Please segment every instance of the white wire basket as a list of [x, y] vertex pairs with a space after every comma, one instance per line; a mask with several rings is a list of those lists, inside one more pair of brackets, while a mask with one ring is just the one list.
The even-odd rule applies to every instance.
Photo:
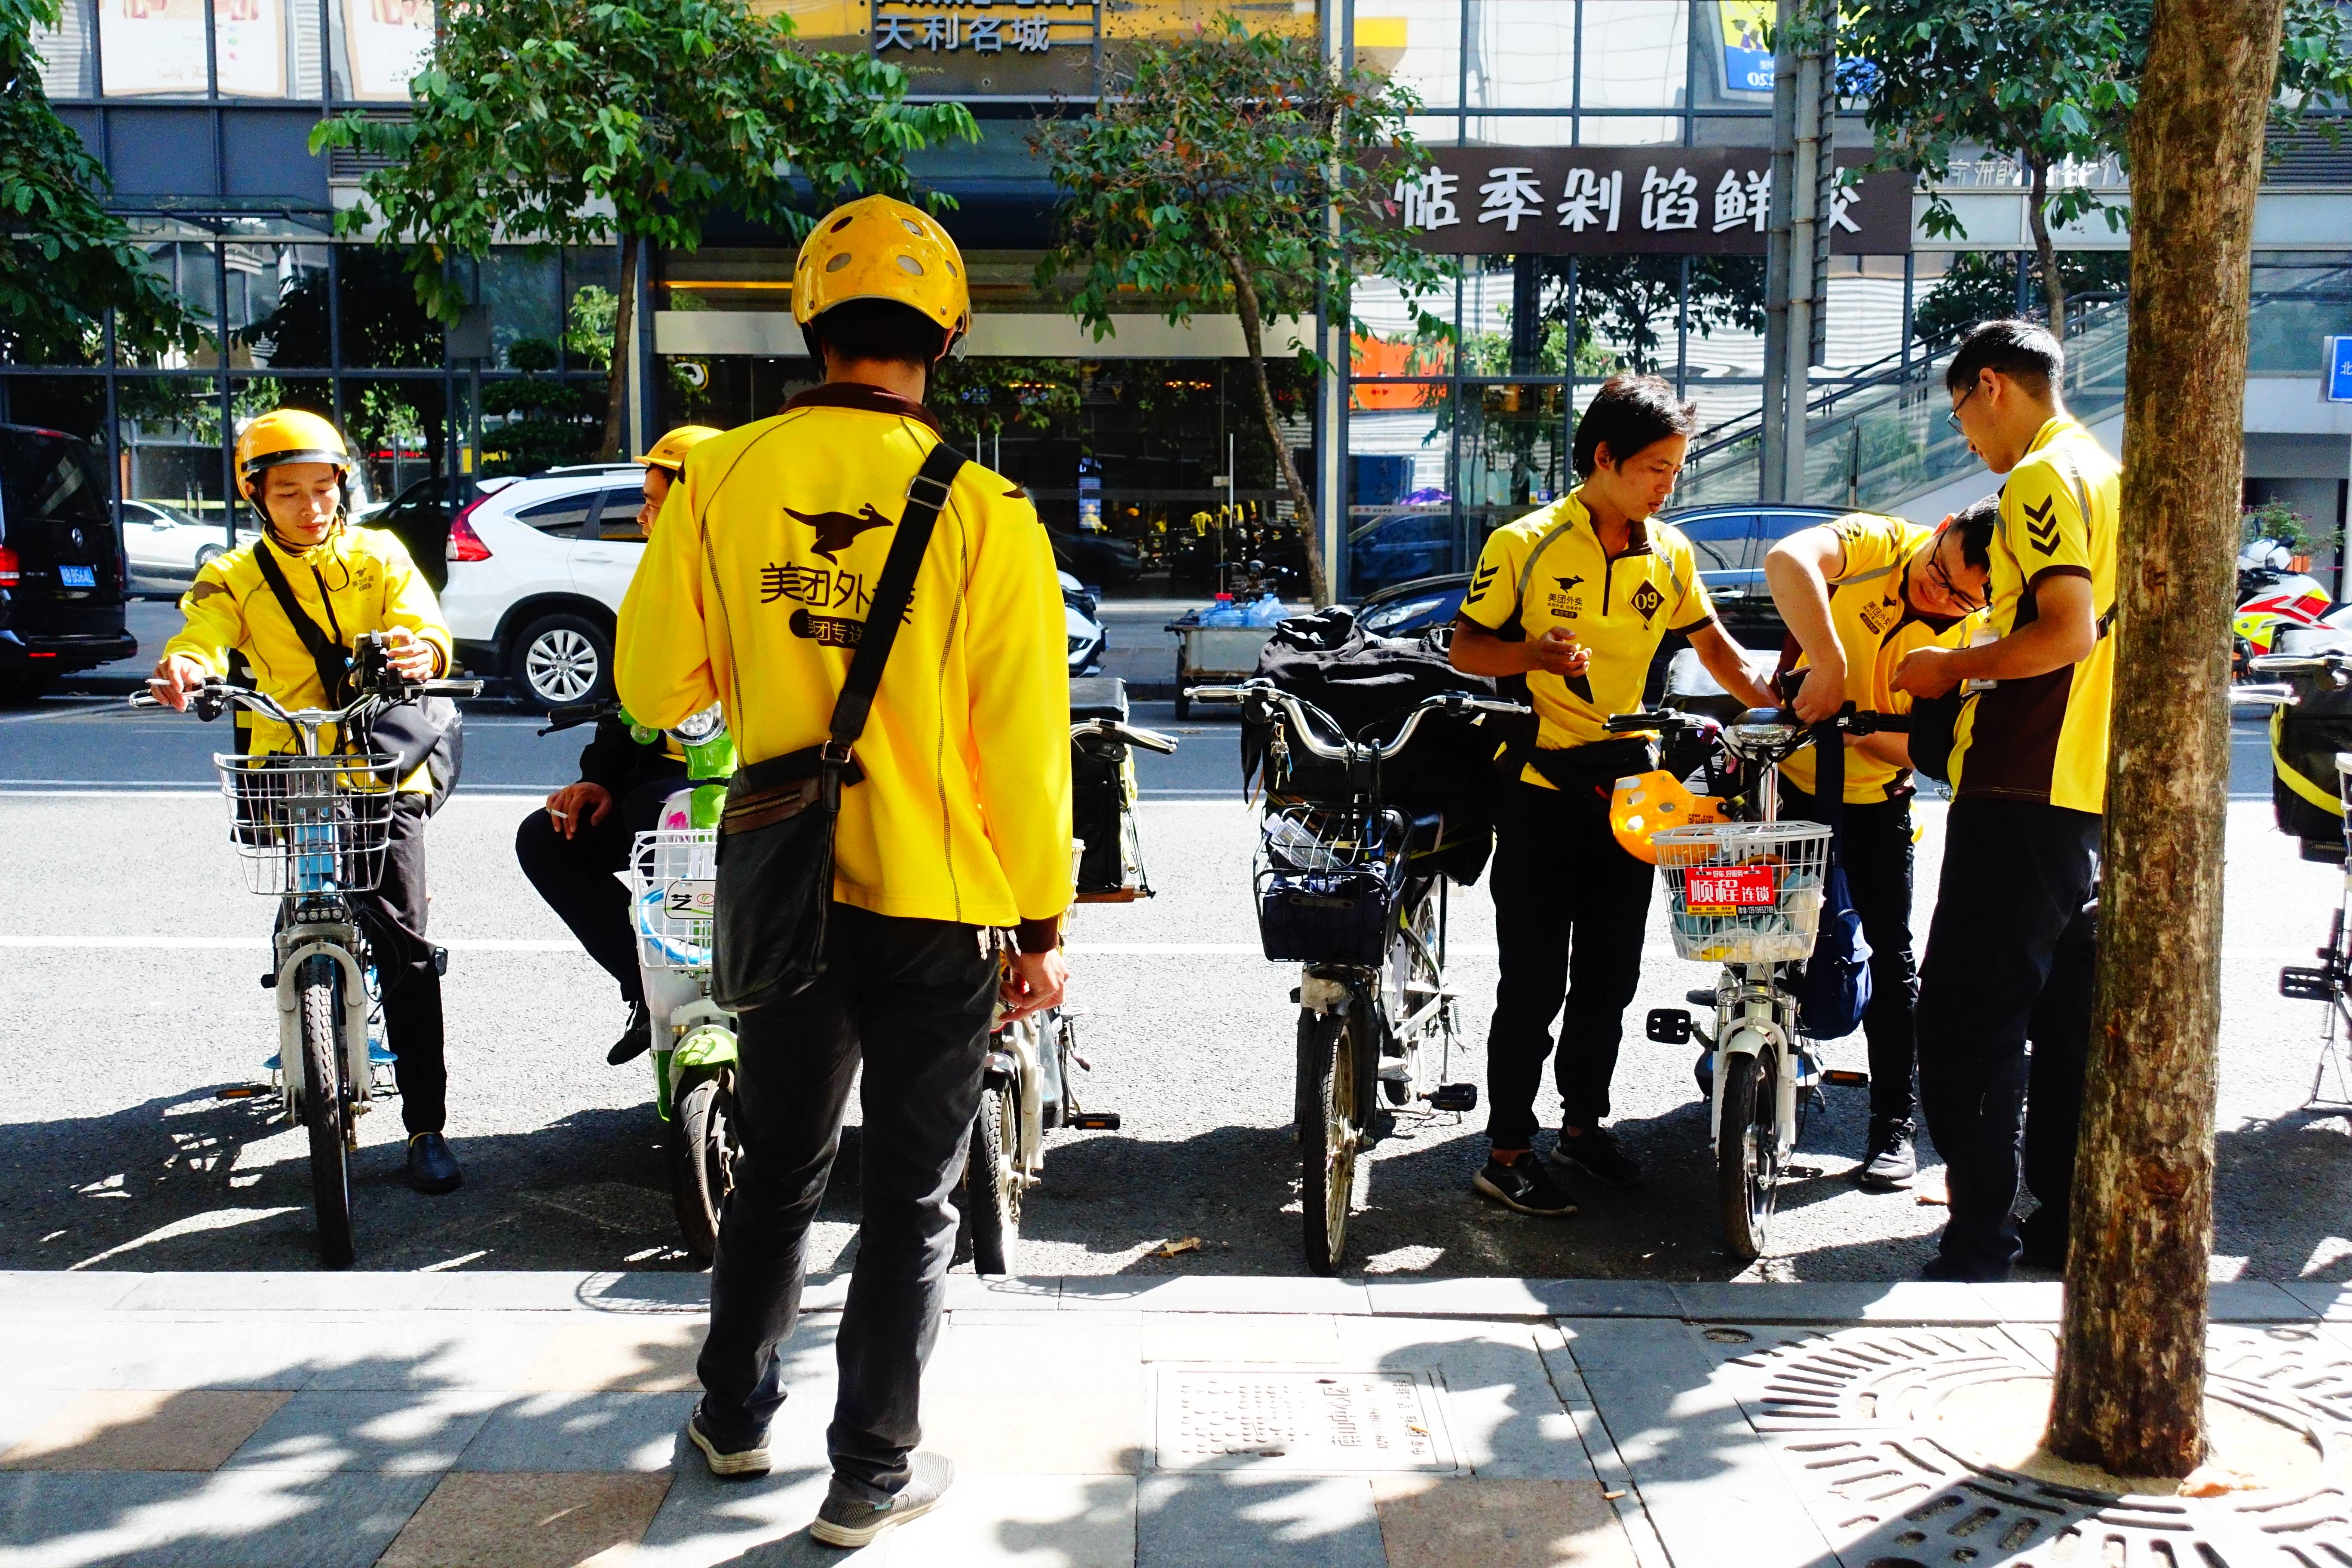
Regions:
[[1809, 821], [1694, 824], [1661, 830], [1652, 838], [1669, 892], [1669, 922], [1677, 953], [1686, 960], [1727, 963], [1761, 963], [1804, 961], [1811, 956], [1821, 917], [1831, 828]]
[[311, 757], [299, 755], [215, 753], [213, 760], [231, 816], [231, 841], [237, 848], [249, 889], [260, 895], [373, 891], [381, 882], [395, 793], [379, 781], [398, 765], [390, 755]]
[[715, 900], [715, 829], [666, 828], [636, 835], [627, 875], [633, 920], [644, 969], [657, 971], [701, 972], [709, 968]]

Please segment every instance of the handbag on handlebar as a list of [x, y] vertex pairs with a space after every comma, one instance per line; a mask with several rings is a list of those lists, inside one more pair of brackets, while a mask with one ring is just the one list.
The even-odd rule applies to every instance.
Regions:
[[736, 1015], [794, 996], [822, 974], [841, 790], [863, 779], [851, 750], [864, 730], [935, 523], [966, 457], [943, 443], [934, 447], [913, 480], [830, 722], [830, 738], [823, 744], [743, 766], [731, 779], [718, 831], [711, 994], [718, 1006]]
[[[362, 752], [389, 754], [395, 761], [378, 774], [385, 787], [394, 788], [420, 766], [428, 768], [427, 815], [437, 814], [457, 784], [463, 763], [462, 712], [449, 698], [421, 695], [385, 704], [362, 721], [353, 739]], [[266, 542], [257, 542], [253, 555], [263, 577], [312, 659], [329, 704], [340, 708], [354, 700], [363, 681], [352, 651], [317, 626], [300, 606]], [[331, 619], [333, 611], [322, 579], [320, 592]]]

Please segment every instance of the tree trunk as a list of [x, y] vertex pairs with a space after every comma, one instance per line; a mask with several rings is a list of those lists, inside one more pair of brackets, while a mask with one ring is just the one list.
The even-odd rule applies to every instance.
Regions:
[[2098, 984], [2073, 1204], [2065, 1309], [2048, 1446], [2055, 1454], [2127, 1476], [2183, 1476], [2204, 1458], [2203, 1372], [2211, 1210], [2225, 807], [2229, 754], [2228, 647], [2240, 507], [2242, 404], [2247, 353], [2251, 231], [2284, 0], [2156, 0], [2148, 60], [2132, 135], [2134, 219], [2111, 752], [2105, 811]]
[[2037, 161], [2030, 165], [2029, 221], [2039, 263], [2051, 333], [2063, 342], [2067, 335], [2064, 310], [2066, 295], [2047, 220], [2049, 165]]
[[1310, 596], [1318, 608], [1331, 603], [1329, 582], [1313, 502], [1286, 441], [1265, 371], [1263, 338], [1264, 323], [1255, 289], [1236, 250], [1213, 238], [1210, 243], [1225, 265], [1234, 285], [1236, 305], [1260, 411], [1294, 504], [1295, 520], [1304, 540]]
[[601, 455], [605, 460], [618, 460], [627, 456], [625, 417], [628, 391], [640, 246], [638, 240], [624, 238], [621, 245], [622, 255], [605, 427]]

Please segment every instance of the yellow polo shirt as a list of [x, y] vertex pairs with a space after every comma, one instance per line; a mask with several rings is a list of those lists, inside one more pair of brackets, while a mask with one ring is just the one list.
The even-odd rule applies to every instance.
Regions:
[[[1828, 582], [1831, 622], [1847, 663], [1846, 697], [1862, 711], [1895, 714], [1909, 713], [1913, 699], [1891, 685], [1893, 674], [1906, 655], [1922, 646], [1963, 647], [1975, 617], [1944, 621], [1921, 617], [1904, 596], [1906, 564], [1936, 536], [1933, 529], [1894, 517], [1855, 511], [1824, 525], [1837, 537], [1843, 554], [1838, 571]], [[1844, 802], [1862, 805], [1891, 799], [1910, 792], [1910, 773], [1849, 746], [1845, 754]], [[1780, 764], [1782, 774], [1808, 795], [1815, 792], [1816, 753], [1809, 746]], [[1800, 656], [1795, 668], [1810, 668], [1810, 658]]]
[[[1461, 607], [1461, 616], [1508, 640], [1539, 638], [1555, 626], [1572, 632], [1591, 655], [1586, 675], [1571, 679], [1536, 669], [1526, 678], [1539, 724], [1537, 745], [1546, 749], [1574, 747], [1610, 738], [1603, 725], [1610, 716], [1639, 710], [1649, 666], [1667, 633], [1686, 634], [1713, 623], [1714, 614], [1687, 540], [1675, 529], [1654, 520], [1633, 523], [1627, 550], [1612, 558], [1604, 551], [1579, 488], [1558, 501], [1497, 530], [1486, 539]], [[1528, 782], [1553, 788], [1529, 766], [1521, 775]]]
[[1956, 798], [1984, 797], [2039, 802], [2095, 814], [2104, 809], [2115, 647], [2104, 626], [2116, 604], [2120, 473], [2117, 464], [2078, 422], [2061, 415], [2046, 422], [2002, 487], [1999, 524], [1990, 549], [1989, 625], [2003, 638], [2036, 618], [2034, 587], [2054, 574], [2087, 576], [2103, 633], [2081, 662], [2027, 679], [2008, 679], [1966, 699], [1956, 724], [1949, 774]]

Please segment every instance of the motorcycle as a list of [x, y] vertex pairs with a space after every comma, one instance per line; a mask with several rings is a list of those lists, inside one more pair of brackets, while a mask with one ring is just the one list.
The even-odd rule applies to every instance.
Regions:
[[2335, 606], [2327, 590], [2316, 578], [2292, 569], [2293, 557], [2286, 545], [2265, 538], [2249, 543], [2239, 556], [2237, 605], [2232, 622], [2232, 681], [2242, 682], [2252, 678], [2250, 660], [2271, 654], [2281, 628], [2326, 626], [2352, 630], [2352, 605]]

